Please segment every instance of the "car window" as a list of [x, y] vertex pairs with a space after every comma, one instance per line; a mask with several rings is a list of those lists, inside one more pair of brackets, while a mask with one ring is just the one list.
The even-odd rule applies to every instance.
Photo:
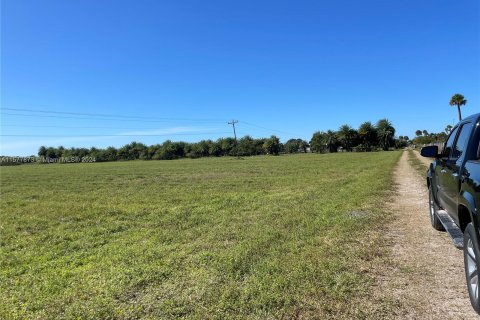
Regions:
[[455, 127], [452, 131], [448, 139], [445, 144], [444, 148], [442, 152], [442, 156], [446, 158], [449, 157], [453, 144], [455, 140], [456, 135], [458, 130], [458, 127]]
[[461, 128], [451, 154], [451, 160], [456, 160], [462, 157], [465, 153], [470, 135], [473, 128], [473, 124], [471, 123], [465, 123]]

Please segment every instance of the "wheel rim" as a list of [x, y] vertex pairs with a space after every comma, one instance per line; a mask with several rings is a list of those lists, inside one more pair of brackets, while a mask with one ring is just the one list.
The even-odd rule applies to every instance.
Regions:
[[466, 262], [467, 266], [467, 278], [470, 291], [475, 300], [478, 301], [479, 289], [478, 276], [478, 272], [475, 252], [471, 238], [468, 238], [467, 245], [467, 257]]

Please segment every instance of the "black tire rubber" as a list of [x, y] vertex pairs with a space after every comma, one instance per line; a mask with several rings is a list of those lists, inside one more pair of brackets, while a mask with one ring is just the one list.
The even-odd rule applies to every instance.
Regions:
[[433, 191], [431, 185], [429, 187], [429, 213], [432, 226], [435, 230], [441, 231], [445, 230], [437, 214], [437, 212], [439, 208], [437, 204], [433, 195]]
[[[480, 269], [480, 264], [479, 260], [480, 258], [479, 243], [474, 239], [478, 239], [475, 235], [475, 229], [472, 223], [469, 223], [466, 228], [464, 232], [464, 246], [463, 250], [464, 256], [464, 267], [468, 291], [471, 304], [474, 310], [480, 315], [480, 299], [478, 296], [478, 290], [480, 290], [478, 287], [480, 285], [478, 273]], [[472, 290], [471, 282], [473, 277], [469, 277], [469, 273], [468, 268], [467, 259], [469, 259], [468, 246], [470, 240], [475, 254], [475, 258], [470, 260], [475, 260], [477, 280], [477, 297], [475, 297], [475, 293]]]

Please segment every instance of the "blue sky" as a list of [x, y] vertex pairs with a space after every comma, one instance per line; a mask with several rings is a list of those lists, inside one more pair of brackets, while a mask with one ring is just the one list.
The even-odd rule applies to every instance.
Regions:
[[[457, 119], [456, 109], [447, 104], [452, 94], [460, 92], [469, 100], [463, 115], [480, 112], [480, 6], [477, 0], [337, 1], [127, 1], [113, 0], [51, 1], [2, 0], [1, 5], [1, 155], [34, 155], [40, 145], [59, 146], [119, 146], [135, 140], [150, 144], [161, 142], [166, 139], [192, 141], [230, 135], [231, 129], [226, 122], [233, 118], [239, 120], [238, 133], [260, 137], [275, 134], [283, 140], [293, 137], [309, 140], [314, 131], [337, 128], [344, 123], [357, 127], [363, 121], [388, 118], [397, 129], [397, 134], [413, 136], [416, 129], [440, 131]], [[125, 118], [68, 115], [74, 113], [121, 115]], [[46, 110], [66, 113], [51, 113], [16, 111], [11, 109]]]

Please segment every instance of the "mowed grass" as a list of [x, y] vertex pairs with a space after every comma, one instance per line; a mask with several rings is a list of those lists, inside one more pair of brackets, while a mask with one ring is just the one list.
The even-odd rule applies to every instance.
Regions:
[[409, 162], [415, 170], [419, 173], [422, 178], [426, 178], [427, 170], [430, 168], [426, 164], [419, 160], [417, 156], [416, 157], [415, 152], [419, 152], [420, 151], [415, 151], [410, 149], [409, 151], [408, 149]]
[[318, 155], [313, 154], [273, 157], [188, 159], [172, 161], [141, 161], [83, 164], [27, 165], [1, 168], [0, 259], [0, 318], [59, 318], [102, 319], [145, 318], [237, 319], [355, 317], [370, 317], [384, 306], [373, 306], [371, 301], [374, 279], [369, 270], [374, 263], [382, 263], [386, 253], [380, 249], [382, 228], [391, 219], [383, 209], [392, 189], [392, 170], [401, 152], [380, 152]]

